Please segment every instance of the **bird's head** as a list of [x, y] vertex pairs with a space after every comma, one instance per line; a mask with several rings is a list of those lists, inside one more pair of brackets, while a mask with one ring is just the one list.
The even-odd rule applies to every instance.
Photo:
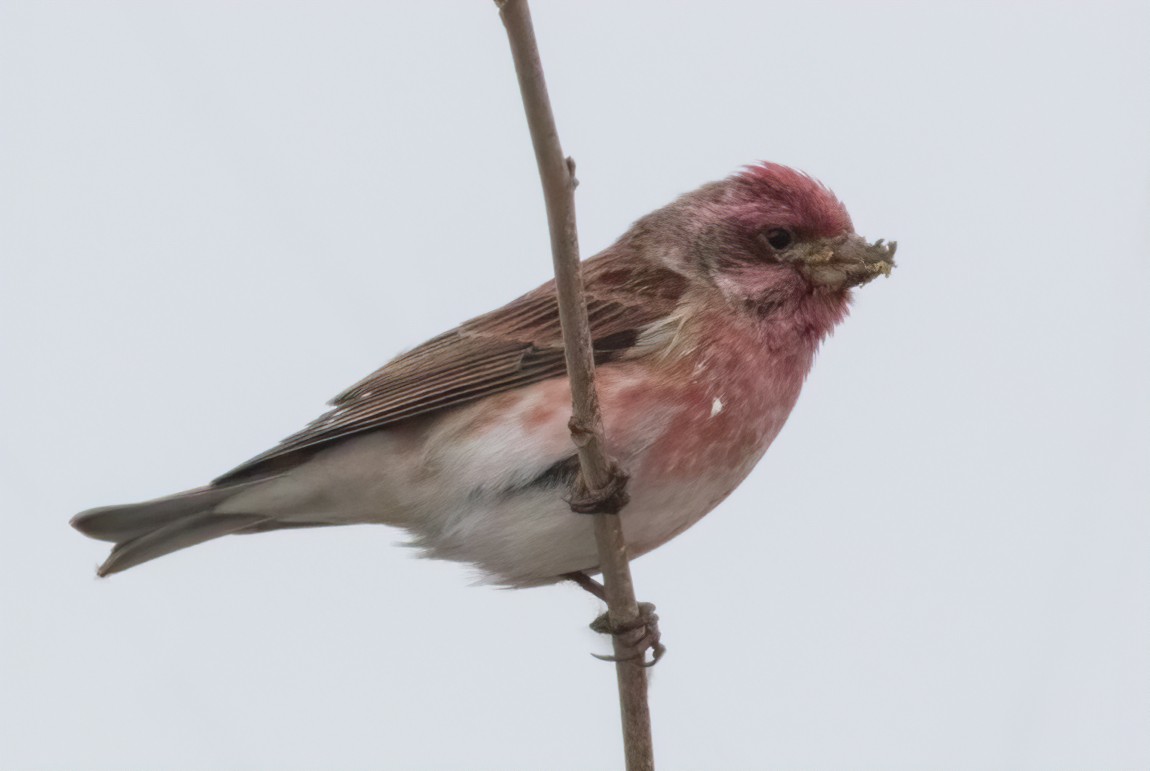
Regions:
[[869, 243], [855, 232], [845, 207], [828, 188], [807, 175], [779, 164], [761, 163], [686, 196], [671, 206], [682, 225], [681, 233], [686, 236], [687, 249], [679, 253], [680, 267], [710, 281], [728, 300], [755, 306], [774, 305], [788, 297], [816, 292], [845, 294], [850, 288], [864, 284], [880, 274], [888, 275], [894, 266], [895, 243]]

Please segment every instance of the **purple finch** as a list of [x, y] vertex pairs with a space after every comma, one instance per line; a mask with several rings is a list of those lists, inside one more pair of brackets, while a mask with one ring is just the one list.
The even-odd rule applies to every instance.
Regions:
[[[552, 583], [572, 573], [597, 571], [598, 560], [591, 517], [572, 512], [566, 501], [579, 470], [567, 425], [571, 410], [554, 285], [550, 282], [500, 308], [472, 320], [398, 357], [334, 399], [333, 409], [277, 446], [201, 488], [148, 502], [88, 510], [71, 521], [80, 532], [116, 544], [98, 572], [104, 576], [218, 536], [303, 527], [379, 523], [405, 528], [426, 556], [472, 563], [493, 583], [519, 587]], [[630, 503], [620, 515], [631, 556], [646, 553], [690, 527], [732, 492], [767, 450], [794, 406], [819, 344], [847, 312], [852, 288], [891, 271], [895, 244], [868, 243], [856, 234], [845, 208], [824, 185], [787, 167], [763, 163], [711, 183], [638, 220], [617, 242], [585, 263], [584, 274], [608, 451], [629, 474]]]

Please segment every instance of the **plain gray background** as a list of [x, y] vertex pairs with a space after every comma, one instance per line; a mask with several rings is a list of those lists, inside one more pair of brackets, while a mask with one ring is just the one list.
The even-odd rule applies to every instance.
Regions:
[[[194, 487], [267, 447], [320, 413], [324, 401], [401, 350], [530, 289], [551, 273], [540, 193], [504, 33], [491, 3], [216, 2], [3, 2], [0, 6], [0, 533], [0, 766], [6, 769], [613, 768], [620, 758], [612, 669], [587, 655], [607, 646], [585, 627], [600, 608], [573, 586], [512, 592], [473, 587], [465, 567], [413, 559], [396, 532], [372, 527], [222, 539], [100, 582], [91, 572], [107, 550], [66, 527], [75, 511]], [[1150, 7], [1145, 3], [538, 3], [534, 11], [563, 143], [580, 164], [579, 215], [585, 254], [606, 246], [638, 215], [759, 158], [804, 168], [837, 190], [864, 235], [899, 239], [899, 269], [860, 292], [851, 317], [827, 343], [788, 426], [751, 479], [699, 526], [633, 566], [641, 597], [657, 602], [670, 652], [654, 673], [651, 695], [660, 769], [1144, 769], [1150, 766], [1150, 314], [1146, 305], [1150, 228]]]

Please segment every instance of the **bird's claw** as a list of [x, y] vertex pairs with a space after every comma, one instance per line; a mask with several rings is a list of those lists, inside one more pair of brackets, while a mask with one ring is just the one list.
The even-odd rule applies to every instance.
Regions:
[[[634, 619], [615, 625], [611, 623], [608, 613], [603, 613], [590, 624], [591, 629], [599, 633], [612, 635], [618, 643], [616, 655], [606, 655], [592, 654], [595, 658], [609, 662], [632, 661], [638, 659], [641, 666], [650, 667], [657, 663], [667, 650], [662, 643], [654, 604], [645, 602], [638, 603], [639, 613]], [[645, 660], [648, 649], [652, 652], [650, 661]]]

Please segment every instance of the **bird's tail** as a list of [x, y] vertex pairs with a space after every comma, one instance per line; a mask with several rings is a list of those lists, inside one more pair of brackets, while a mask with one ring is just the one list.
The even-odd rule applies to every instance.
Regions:
[[85, 535], [115, 544], [109, 556], [96, 572], [101, 576], [119, 572], [172, 552], [232, 533], [255, 532], [283, 527], [266, 514], [214, 513], [217, 507], [236, 494], [268, 480], [264, 479], [240, 484], [199, 488], [174, 495], [140, 503], [96, 508], [78, 514], [71, 521], [72, 526]]

